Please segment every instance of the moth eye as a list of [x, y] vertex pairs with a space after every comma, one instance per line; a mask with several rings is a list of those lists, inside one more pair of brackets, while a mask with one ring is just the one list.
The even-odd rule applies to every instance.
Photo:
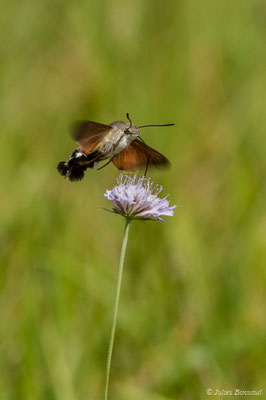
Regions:
[[131, 133], [129, 129], [125, 129], [124, 133], [127, 134], [131, 134]]

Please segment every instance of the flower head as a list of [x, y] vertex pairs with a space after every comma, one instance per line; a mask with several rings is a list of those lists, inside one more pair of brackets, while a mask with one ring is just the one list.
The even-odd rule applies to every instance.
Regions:
[[162, 190], [162, 186], [154, 185], [150, 178], [142, 177], [137, 180], [137, 175], [131, 176], [120, 174], [117, 180], [117, 186], [110, 190], [106, 190], [104, 196], [114, 204], [113, 212], [117, 213], [131, 219], [154, 220], [165, 221], [160, 216], [173, 216], [176, 206], [169, 207], [169, 202], [167, 199], [168, 195], [163, 198], [159, 198], [158, 195]]

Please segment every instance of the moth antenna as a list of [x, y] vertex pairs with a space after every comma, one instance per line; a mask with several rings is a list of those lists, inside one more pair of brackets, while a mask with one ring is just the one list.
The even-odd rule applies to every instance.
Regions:
[[148, 125], [140, 126], [137, 128], [152, 127], [161, 127], [172, 126], [176, 125], [173, 123], [169, 123], [171, 124], [152, 124]]
[[132, 126], [132, 122], [130, 118], [129, 113], [127, 113], [126, 116], [130, 123], [130, 125], [128, 129], [130, 129]]

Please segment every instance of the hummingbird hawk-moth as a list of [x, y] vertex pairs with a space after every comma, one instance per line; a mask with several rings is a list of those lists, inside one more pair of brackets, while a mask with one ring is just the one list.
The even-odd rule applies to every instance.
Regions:
[[75, 124], [72, 134], [73, 139], [76, 141], [79, 147], [70, 155], [67, 161], [62, 161], [57, 165], [57, 169], [60, 174], [71, 181], [76, 181], [82, 179], [87, 168], [93, 168], [95, 163], [104, 160], [108, 159], [110, 160], [98, 169], [101, 169], [111, 162], [120, 170], [125, 171], [133, 171], [139, 168], [145, 168], [145, 176], [149, 166], [166, 166], [170, 164], [166, 157], [146, 144], [140, 136], [141, 135], [140, 128], [155, 126], [171, 126], [175, 124], [153, 125], [145, 125], [137, 127], [131, 120], [128, 113], [127, 116], [129, 122], [115, 121], [108, 125], [90, 121], [81, 121]]

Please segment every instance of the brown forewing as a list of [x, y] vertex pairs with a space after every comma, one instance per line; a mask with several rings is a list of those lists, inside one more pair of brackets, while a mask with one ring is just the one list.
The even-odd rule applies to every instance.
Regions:
[[107, 135], [112, 130], [111, 126], [91, 121], [80, 121], [75, 124], [73, 128], [72, 135], [73, 139], [77, 142], [80, 148], [80, 151], [86, 155], [90, 154], [93, 151], [97, 150], [100, 146], [105, 135]]
[[147, 164], [160, 167], [160, 166], [164, 166], [171, 165], [167, 158], [157, 151], [139, 141], [140, 140], [136, 139], [124, 150], [112, 159], [113, 164], [120, 170], [129, 171], [133, 171], [138, 168], [145, 167], [147, 166]]

